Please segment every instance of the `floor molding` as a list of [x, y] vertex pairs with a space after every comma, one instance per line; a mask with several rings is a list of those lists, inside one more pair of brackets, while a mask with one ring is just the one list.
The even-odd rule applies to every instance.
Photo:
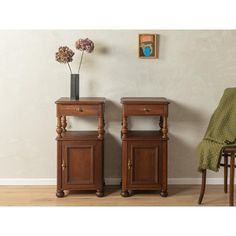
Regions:
[[[56, 179], [54, 178], [0, 178], [0, 185], [55, 185], [56, 183]], [[183, 185], [188, 184], [201, 184], [201, 178], [169, 178], [168, 183], [173, 185], [177, 185], [179, 184]], [[105, 178], [105, 183], [108, 185], [119, 185], [121, 180], [120, 178]], [[219, 184], [223, 184], [223, 178], [207, 178], [207, 184], [211, 184], [215, 185]], [[236, 180], [235, 178], [235, 182], [236, 184]]]

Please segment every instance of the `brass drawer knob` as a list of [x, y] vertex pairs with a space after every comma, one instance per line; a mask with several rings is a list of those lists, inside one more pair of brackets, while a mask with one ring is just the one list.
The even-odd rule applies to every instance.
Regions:
[[83, 110], [80, 106], [79, 108], [76, 108], [76, 111], [83, 112]]
[[146, 108], [144, 108], [145, 113], [146, 112], [150, 112], [150, 109]]

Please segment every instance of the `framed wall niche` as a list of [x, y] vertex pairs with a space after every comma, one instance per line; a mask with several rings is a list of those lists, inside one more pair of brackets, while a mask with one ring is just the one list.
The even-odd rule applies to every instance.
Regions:
[[139, 58], [150, 59], [154, 59], [158, 58], [158, 49], [159, 35], [155, 34], [148, 34], [144, 33], [146, 34], [139, 34]]

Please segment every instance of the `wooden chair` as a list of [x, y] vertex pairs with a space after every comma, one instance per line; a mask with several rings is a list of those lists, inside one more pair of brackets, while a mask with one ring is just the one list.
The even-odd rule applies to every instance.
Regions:
[[[224, 157], [224, 163], [222, 164], [220, 164], [220, 166], [224, 166], [224, 192], [227, 193], [227, 189], [228, 171], [228, 166], [230, 169], [230, 187], [229, 204], [230, 206], [234, 206], [234, 180], [235, 172], [234, 170], [236, 166], [235, 165], [236, 146], [231, 146], [233, 147], [228, 147], [224, 148], [222, 157]], [[198, 202], [198, 204], [201, 204], [202, 202], [205, 191], [206, 181], [206, 175], [207, 171], [203, 169], [202, 174], [202, 181], [201, 190]], [[230, 165], [228, 164], [228, 160], [230, 157]]]

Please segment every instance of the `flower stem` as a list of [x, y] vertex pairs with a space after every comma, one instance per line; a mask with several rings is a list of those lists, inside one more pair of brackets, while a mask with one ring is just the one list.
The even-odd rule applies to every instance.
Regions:
[[72, 71], [70, 66], [68, 62], [67, 63], [71, 73], [72, 75]]
[[78, 72], [78, 74], [79, 74], [82, 62], [83, 58], [84, 51], [83, 51], [81, 56], [80, 61]]

